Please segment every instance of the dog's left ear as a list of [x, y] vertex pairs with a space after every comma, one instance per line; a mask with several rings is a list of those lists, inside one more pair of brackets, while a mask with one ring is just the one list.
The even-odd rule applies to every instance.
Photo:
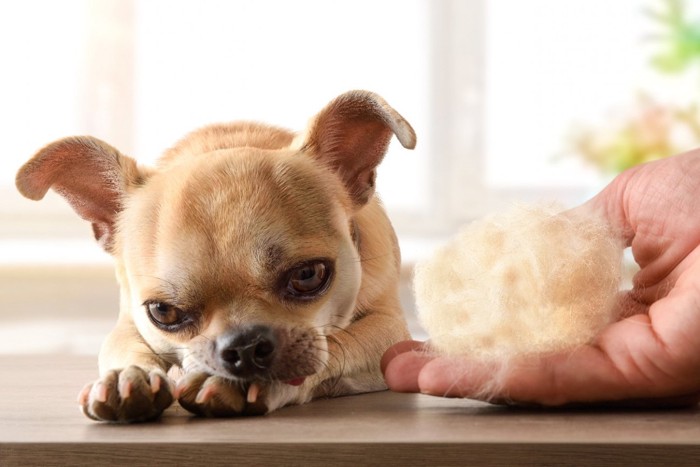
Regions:
[[373, 195], [377, 167], [384, 156], [393, 133], [404, 147], [412, 150], [417, 142], [415, 132], [408, 122], [379, 96], [367, 91], [351, 91], [341, 95], [328, 104], [311, 122], [302, 139], [302, 150], [326, 164], [340, 176], [356, 208], [366, 204]]

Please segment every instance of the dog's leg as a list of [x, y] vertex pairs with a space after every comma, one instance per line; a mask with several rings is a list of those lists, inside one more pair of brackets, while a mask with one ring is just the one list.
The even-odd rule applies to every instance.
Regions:
[[261, 389], [256, 408], [257, 412], [271, 412], [286, 405], [306, 403], [316, 398], [332, 397], [385, 390], [386, 386], [380, 368], [381, 358], [386, 349], [397, 342], [410, 338], [397, 299], [391, 298], [379, 302], [372, 312], [357, 320], [347, 327], [327, 337], [328, 350], [328, 359], [322, 371], [310, 377], [300, 386], [294, 386], [280, 382], [275, 383]]
[[236, 383], [228, 379], [209, 374], [204, 370], [198, 369], [196, 363], [184, 361], [182, 366], [190, 369], [178, 382], [175, 394], [181, 406], [198, 415], [219, 417], [241, 415], [257, 415], [271, 412], [291, 404], [302, 404], [319, 397], [330, 397], [384, 390], [386, 386], [380, 370], [380, 360], [385, 350], [395, 343], [409, 338], [401, 308], [393, 293], [387, 293], [387, 299], [378, 300], [372, 312], [353, 322], [346, 328], [326, 337], [328, 358], [322, 370], [318, 373], [309, 377], [299, 386], [279, 381], [261, 385]]
[[172, 389], [166, 373], [170, 365], [153, 351], [143, 340], [129, 316], [122, 316], [117, 324], [104, 343], [100, 352], [100, 379], [85, 386], [79, 396], [79, 403], [85, 415], [95, 420], [127, 423], [150, 420], [158, 417], [173, 401]]
[[403, 312], [396, 298], [387, 293], [388, 297], [374, 304], [373, 310], [352, 323], [346, 328], [327, 337], [329, 357], [324, 371], [315, 377], [318, 387], [314, 392], [313, 397], [326, 397], [384, 390], [386, 386], [380, 370], [381, 358], [386, 349], [397, 342], [410, 338], [403, 316]]
[[381, 357], [387, 348], [396, 343], [410, 338], [403, 316], [403, 312], [394, 293], [387, 293], [385, 299], [378, 300], [373, 310], [351, 324], [346, 328], [326, 337], [328, 357], [322, 370], [316, 374], [307, 378], [304, 383], [298, 386], [277, 382], [265, 387], [261, 388], [256, 407], [257, 412], [271, 412], [286, 405], [306, 403], [315, 398], [330, 397], [385, 390], [386, 386], [380, 368]]

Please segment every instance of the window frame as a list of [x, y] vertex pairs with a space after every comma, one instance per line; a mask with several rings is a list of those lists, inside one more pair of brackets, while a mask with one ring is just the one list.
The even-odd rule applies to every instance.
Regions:
[[[389, 213], [400, 238], [415, 239], [448, 236], [460, 225], [504, 207], [515, 200], [528, 201], [555, 199], [567, 204], [581, 200], [586, 193], [583, 188], [499, 188], [486, 185], [484, 146], [484, 113], [486, 0], [438, 0], [428, 1], [430, 53], [429, 120], [431, 127], [427, 138], [419, 136], [419, 144], [426, 144], [431, 163], [428, 173], [428, 208], [423, 210], [389, 209]], [[134, 145], [134, 127], [123, 122], [134, 122], [135, 86], [133, 82], [135, 59], [133, 38], [137, 20], [134, 1], [106, 0], [96, 7], [89, 1], [89, 24], [86, 58], [86, 81], [97, 85], [87, 87], [82, 98], [85, 122], [95, 120], [94, 131], [108, 140], [127, 142], [122, 148], [127, 155]], [[89, 225], [77, 217], [58, 196], [51, 194], [41, 203], [27, 207], [13, 187], [0, 187], [0, 198], [7, 201], [0, 208], [0, 214], [9, 220], [0, 229], [0, 238], [46, 238], [46, 233], [55, 233], [64, 238], [91, 238]], [[98, 25], [115, 21], [124, 33], [116, 35]], [[118, 95], [105, 94], [98, 89], [117, 89]], [[118, 69], [115, 61], [105, 59], [116, 54], [120, 57]], [[381, 197], [381, 178], [377, 189]]]

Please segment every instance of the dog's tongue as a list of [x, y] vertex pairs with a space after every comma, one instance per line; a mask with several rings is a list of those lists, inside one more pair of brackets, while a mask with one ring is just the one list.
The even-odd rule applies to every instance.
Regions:
[[294, 386], [298, 386], [302, 384], [305, 380], [305, 377], [300, 377], [285, 381], [285, 383]]

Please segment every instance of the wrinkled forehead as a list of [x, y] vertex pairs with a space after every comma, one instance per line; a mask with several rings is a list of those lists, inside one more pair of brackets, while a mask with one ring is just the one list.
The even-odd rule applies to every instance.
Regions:
[[343, 194], [336, 179], [302, 155], [284, 154], [268, 151], [249, 151], [238, 149], [203, 155], [191, 163], [158, 175], [151, 189], [159, 191], [153, 233], [156, 239], [153, 252], [162, 264], [157, 269], [207, 269], [225, 271], [267, 267], [266, 263], [290, 261], [312, 257], [332, 257], [339, 243], [350, 235]]
[[173, 208], [168, 217], [178, 224], [222, 238], [230, 238], [233, 233], [242, 229], [244, 236], [250, 234], [251, 230], [282, 229], [286, 234], [296, 236], [307, 234], [316, 235], [333, 229], [339, 205], [338, 193], [333, 188], [331, 177], [304, 156], [267, 151], [237, 149], [203, 156], [188, 170], [183, 171], [179, 193], [169, 192], [167, 205]]

